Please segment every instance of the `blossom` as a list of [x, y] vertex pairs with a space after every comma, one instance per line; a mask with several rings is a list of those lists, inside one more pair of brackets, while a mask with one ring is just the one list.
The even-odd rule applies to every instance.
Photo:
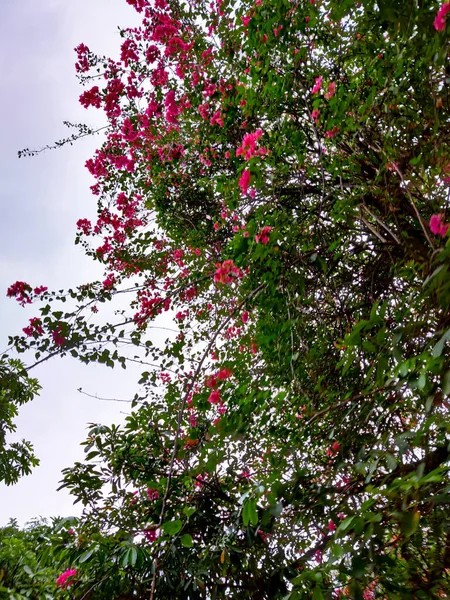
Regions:
[[266, 149], [262, 148], [258, 150], [256, 148], [256, 144], [257, 140], [261, 137], [263, 133], [261, 129], [257, 129], [254, 133], [248, 133], [244, 135], [241, 146], [236, 150], [236, 156], [240, 156], [243, 155], [243, 159], [247, 161], [256, 156], [266, 154]]
[[89, 52], [89, 48], [85, 44], [81, 44], [74, 49], [77, 54], [78, 61], [75, 66], [77, 72], [88, 72], [90, 67], [88, 58]]
[[225, 368], [224, 368], [220, 370], [216, 376], [217, 380], [224, 380], [232, 376], [232, 370]]
[[317, 122], [318, 118], [320, 114], [320, 111], [317, 109], [316, 109], [312, 111], [311, 116], [314, 121]]
[[111, 273], [110, 273], [103, 282], [103, 285], [104, 289], [108, 290], [113, 288], [116, 282], [115, 275]]
[[149, 500], [152, 501], [159, 498], [159, 494], [158, 490], [152, 488], [148, 488], [150, 489], [147, 489], [146, 493]]
[[209, 396], [208, 401], [212, 404], [218, 404], [220, 401], [220, 391], [216, 390], [213, 390]]
[[56, 585], [59, 587], [64, 588], [68, 588], [75, 582], [71, 579], [69, 582], [68, 579], [73, 577], [77, 575], [77, 570], [75, 569], [68, 569], [59, 576], [56, 580]]
[[336, 86], [335, 82], [330, 82], [327, 87], [328, 91], [326, 92], [324, 96], [327, 100], [334, 96], [336, 90]]
[[255, 239], [256, 243], [260, 242], [266, 246], [269, 241], [269, 234], [270, 232], [273, 228], [269, 226], [264, 226], [266, 227], [263, 227], [259, 234], [255, 235]]
[[89, 90], [85, 91], [84, 93], [80, 95], [79, 100], [82, 105], [86, 108], [92, 106], [96, 108], [100, 108], [102, 99], [100, 95], [99, 88], [98, 86], [94, 86]]
[[330, 130], [327, 131], [324, 135], [324, 137], [332, 139], [339, 131], [339, 128], [335, 126]]
[[437, 214], [431, 216], [429, 225], [430, 229], [433, 234], [438, 235], [442, 237], [446, 234], [450, 226], [449, 224], [443, 224], [442, 220], [444, 216], [443, 214]]
[[315, 79], [314, 85], [312, 89], [311, 90], [311, 94], [318, 94], [320, 91], [322, 83], [323, 78], [324, 77], [320, 76], [319, 77]]
[[152, 529], [147, 529], [143, 532], [144, 534], [144, 536], [148, 542], [152, 543], [152, 542], [156, 541], [157, 537], [158, 537], [158, 533], [156, 528]]
[[438, 12], [434, 21], [434, 26], [437, 31], [443, 31], [445, 28], [445, 18], [448, 12], [450, 12], [450, 2], [445, 2], [447, 3], [442, 4]]
[[7, 297], [15, 297], [17, 301], [21, 306], [25, 306], [25, 304], [31, 303], [31, 299], [29, 295], [32, 291], [31, 286], [25, 282], [18, 281], [13, 284], [7, 289]]
[[38, 318], [31, 318], [30, 320], [29, 318], [30, 325], [24, 328], [23, 329], [24, 333], [29, 337], [34, 335], [35, 334], [38, 336], [43, 334], [42, 321]]
[[226, 283], [224, 284], [232, 283], [233, 277], [240, 277], [241, 273], [240, 269], [234, 264], [233, 260], [225, 260], [222, 264], [218, 263], [216, 265], [217, 269], [214, 275], [214, 281], [217, 283]]
[[333, 520], [330, 520], [327, 525], [329, 532], [332, 532], [336, 530], [336, 526]]
[[33, 291], [34, 291], [34, 294], [39, 295], [42, 293], [43, 293], [49, 289], [45, 286], [37, 286], [39, 287], [35, 287]]
[[62, 346], [65, 342], [65, 338], [63, 334], [61, 325], [58, 325], [56, 329], [52, 332], [52, 336], [54, 343], [58, 346]]
[[245, 169], [242, 173], [242, 174], [239, 180], [238, 184], [241, 189], [242, 194], [247, 194], [248, 188], [250, 181], [251, 175], [249, 170]]

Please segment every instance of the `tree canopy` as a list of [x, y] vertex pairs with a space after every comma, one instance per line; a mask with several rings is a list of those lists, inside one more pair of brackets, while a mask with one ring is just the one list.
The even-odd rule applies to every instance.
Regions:
[[[120, 60], [99, 56], [81, 43], [77, 48], [76, 71], [85, 88], [79, 102], [104, 112], [108, 120], [105, 141], [86, 165], [95, 180], [91, 189], [98, 202], [98, 221], [79, 220], [76, 242], [105, 267], [105, 279], [59, 293], [18, 281], [7, 292], [23, 304], [37, 300], [41, 307], [22, 334], [10, 338], [11, 352], [33, 353], [37, 364], [58, 354], [113, 367], [137, 360], [145, 364], [130, 414], [122, 426], [92, 425], [85, 447], [85, 460], [64, 471], [62, 483], [85, 508], [66, 547], [66, 568], [55, 594], [75, 598], [220, 599], [410, 599], [447, 598], [450, 592], [449, 436], [450, 352], [450, 248], [446, 215], [449, 203], [450, 167], [449, 32], [446, 18], [450, 5], [428, 0], [212, 0], [127, 0], [142, 17], [141, 27], [121, 30]], [[177, 325], [161, 345], [153, 328], [166, 326], [169, 315]], [[118, 306], [115, 319], [102, 319], [106, 302]], [[79, 136], [94, 131], [79, 124]], [[13, 406], [18, 395], [6, 399]]]

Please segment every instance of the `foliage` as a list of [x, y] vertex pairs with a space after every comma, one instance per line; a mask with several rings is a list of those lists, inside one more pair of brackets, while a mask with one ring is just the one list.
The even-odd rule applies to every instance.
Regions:
[[[50, 600], [56, 597], [65, 598], [69, 597], [63, 592], [59, 593], [55, 581], [67, 558], [69, 541], [73, 536], [73, 530], [64, 527], [55, 520], [50, 524], [41, 519], [27, 524], [23, 529], [19, 529], [17, 523], [13, 520], [6, 526], [0, 529], [0, 598], [10, 600]], [[68, 524], [68, 520], [63, 523]]]
[[40, 387], [37, 380], [29, 377], [23, 364], [18, 359], [8, 359], [6, 355], [0, 358], [0, 481], [10, 485], [17, 482], [20, 476], [30, 474], [33, 467], [38, 465], [39, 461], [35, 456], [31, 445], [28, 441], [14, 442], [6, 442], [6, 435], [15, 432], [16, 428], [14, 420], [18, 413], [19, 406], [31, 401], [39, 391]]
[[[433, 1], [273, 0], [164, 1], [126, 0], [143, 16], [141, 28], [123, 30], [120, 61], [95, 56], [83, 43], [77, 49], [77, 70], [86, 88], [80, 103], [104, 110], [109, 122], [105, 143], [87, 163], [99, 205], [97, 224], [80, 218], [77, 242], [105, 266], [105, 279], [64, 293], [41, 292], [41, 314], [10, 344], [18, 353], [34, 349], [37, 362], [58, 354], [112, 366], [138, 360], [146, 365], [131, 413], [122, 427], [93, 425], [85, 445], [86, 460], [65, 471], [62, 483], [85, 508], [67, 566], [80, 571], [70, 591], [75, 598], [291, 598], [418, 599], [447, 597], [450, 592], [449, 437], [450, 245], [445, 221], [450, 180], [447, 11]], [[131, 299], [112, 324], [101, 320], [103, 303], [126, 295]], [[163, 325], [164, 314], [173, 315], [178, 329], [161, 345], [152, 329]]]

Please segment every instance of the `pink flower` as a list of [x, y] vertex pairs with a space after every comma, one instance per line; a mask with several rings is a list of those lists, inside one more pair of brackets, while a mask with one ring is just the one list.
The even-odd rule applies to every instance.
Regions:
[[327, 525], [329, 532], [332, 532], [336, 530], [336, 526], [333, 520], [330, 520]]
[[270, 232], [273, 228], [269, 226], [265, 226], [260, 232], [259, 234], [255, 235], [255, 239], [256, 243], [260, 242], [266, 246], [269, 241], [269, 234]]
[[321, 76], [317, 78], [316, 77], [315, 82], [313, 87], [311, 90], [311, 94], [318, 94], [320, 91], [322, 83], [323, 77]]
[[214, 281], [217, 283], [226, 283], [224, 284], [232, 283], [234, 277], [239, 277], [242, 275], [240, 269], [236, 266], [234, 264], [233, 260], [225, 260], [222, 264], [218, 263], [216, 265], [217, 269], [214, 275]]
[[249, 315], [248, 311], [244, 311], [241, 316], [241, 319], [243, 323], [247, 323], [248, 321]]
[[218, 373], [216, 377], [217, 377], [217, 380], [224, 380], [232, 376], [232, 370], [226, 368], [222, 368]]
[[241, 146], [236, 150], [236, 156], [243, 155], [244, 160], [249, 161], [253, 156], [263, 155], [267, 153], [266, 149], [262, 148], [256, 151], [256, 143], [258, 139], [262, 136], [262, 130], [258, 129], [253, 133], [249, 133], [244, 135]]
[[318, 118], [320, 114], [320, 111], [317, 109], [316, 109], [312, 111], [311, 116], [313, 120], [317, 123]]
[[158, 490], [152, 488], [148, 488], [150, 489], [147, 489], [146, 493], [149, 500], [152, 501], [159, 498], [159, 494]]
[[245, 169], [242, 173], [242, 174], [239, 180], [238, 184], [241, 190], [242, 194], [247, 194], [248, 188], [250, 181], [251, 175], [249, 170]]
[[30, 320], [29, 318], [30, 325], [24, 328], [23, 329], [24, 333], [28, 336], [30, 337], [36, 334], [36, 336], [42, 335], [44, 331], [43, 332], [42, 324], [41, 320], [38, 318], [31, 318]]
[[77, 575], [77, 570], [73, 569], [68, 569], [59, 576], [56, 580], [56, 585], [59, 587], [63, 588], [67, 588], [71, 586], [74, 582], [73, 580], [67, 581], [68, 579], [73, 577]]
[[212, 404], [218, 404], [220, 401], [220, 391], [216, 390], [215, 390], [213, 391], [212, 391], [208, 399], [208, 401]]
[[57, 325], [57, 326], [56, 330], [52, 332], [52, 336], [54, 343], [58, 346], [62, 346], [65, 342], [65, 338], [62, 332], [62, 328], [61, 325]]
[[15, 297], [17, 301], [21, 306], [25, 306], [25, 304], [32, 302], [28, 294], [31, 294], [32, 290], [31, 286], [25, 282], [18, 281], [13, 284], [7, 289], [7, 297]]
[[43, 293], [48, 290], [48, 288], [44, 286], [40, 286], [33, 289], [34, 293], [34, 294], [39, 295], [42, 293]]
[[247, 27], [251, 19], [251, 16], [243, 16], [245, 17], [241, 17], [241, 19], [243, 23], [244, 27]]
[[339, 128], [335, 127], [332, 128], [334, 129], [327, 131], [324, 135], [324, 137], [329, 138], [333, 138], [339, 130]]
[[326, 92], [324, 96], [327, 100], [334, 96], [336, 89], [336, 85], [334, 82], [330, 82], [327, 87], [328, 91]]
[[430, 219], [430, 224], [429, 222], [430, 229], [433, 234], [438, 235], [442, 237], [446, 234], [450, 226], [449, 224], [445, 224], [442, 222], [443, 214], [433, 215]]
[[144, 536], [148, 542], [152, 543], [157, 540], [158, 535], [156, 527], [155, 529], [146, 529], [144, 532]]
[[85, 91], [79, 98], [80, 103], [86, 108], [92, 106], [96, 108], [100, 108], [102, 100], [100, 95], [98, 86], [95, 86], [89, 90]]
[[109, 290], [113, 288], [116, 282], [114, 274], [110, 273], [103, 282], [103, 286], [105, 290]]
[[445, 28], [445, 19], [446, 15], [450, 12], [450, 2], [449, 2], [442, 4], [437, 14], [434, 22], [434, 26], [437, 31], [443, 31]]

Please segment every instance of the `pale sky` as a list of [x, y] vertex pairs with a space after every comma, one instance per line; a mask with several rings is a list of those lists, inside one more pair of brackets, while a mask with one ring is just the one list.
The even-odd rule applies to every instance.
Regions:
[[[6, 298], [6, 288], [17, 279], [56, 290], [101, 278], [101, 270], [74, 243], [76, 221], [81, 217], [94, 218], [97, 202], [88, 189], [93, 182], [83, 164], [102, 140], [98, 137], [30, 158], [17, 160], [17, 151], [25, 147], [38, 148], [66, 136], [69, 132], [62, 124], [63, 120], [96, 124], [101, 123], [101, 113], [85, 110], [77, 102], [82, 90], [75, 77], [75, 48], [81, 41], [97, 52], [117, 57], [120, 44], [117, 26], [134, 26], [137, 22], [137, 13], [123, 0], [2, 0], [2, 18], [0, 22], [0, 74], [2, 82], [0, 140], [1, 205], [0, 240], [0, 352], [7, 347], [7, 335], [20, 332], [30, 317], [38, 315], [37, 307], [22, 308], [13, 300]], [[79, 444], [85, 439], [87, 422], [111, 423], [120, 421], [128, 408], [126, 404], [103, 402], [78, 394], [77, 387], [104, 397], [131, 399], [136, 391], [136, 371], [113, 370], [91, 365], [87, 367], [69, 358], [55, 358], [31, 371], [44, 387], [39, 398], [22, 408], [18, 423], [18, 437], [31, 440], [42, 463], [32, 474], [11, 487], [0, 485], [0, 527], [13, 517], [21, 524], [35, 516], [66, 516], [80, 513], [79, 505], [73, 507], [71, 497], [64, 491], [56, 493], [61, 470], [84, 456]]]

